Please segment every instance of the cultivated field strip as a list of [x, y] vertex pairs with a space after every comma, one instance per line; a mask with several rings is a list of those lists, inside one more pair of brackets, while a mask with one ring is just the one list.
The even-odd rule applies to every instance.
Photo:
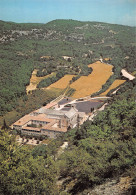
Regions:
[[125, 80], [115, 80], [107, 90], [101, 94], [99, 95], [104, 96], [106, 96], [109, 91], [116, 88], [125, 82]]
[[72, 97], [77, 98], [88, 96], [100, 90], [105, 83], [113, 73], [112, 74], [112, 70], [113, 66], [111, 65], [105, 64], [98, 61], [92, 64], [88, 65], [88, 67], [92, 67], [93, 71], [90, 75], [86, 76], [82, 76], [76, 81], [71, 84], [70, 87], [75, 89], [76, 90]]
[[61, 79], [54, 83], [49, 86], [48, 89], [53, 88], [57, 88], [64, 89], [68, 86], [69, 82], [75, 75], [65, 75], [65, 76], [61, 78]]
[[38, 70], [37, 69], [33, 69], [35, 70], [32, 72], [31, 80], [30, 78], [30, 83], [26, 88], [27, 93], [30, 91], [34, 90], [38, 87], [37, 86], [41, 80], [42, 80], [48, 77], [53, 74], [55, 73], [52, 73], [43, 77], [37, 77], [36, 75]]

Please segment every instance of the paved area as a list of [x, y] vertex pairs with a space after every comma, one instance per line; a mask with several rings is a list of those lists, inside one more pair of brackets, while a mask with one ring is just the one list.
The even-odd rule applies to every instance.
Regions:
[[72, 100], [73, 102], [73, 99], [68, 97], [69, 98], [65, 98], [58, 102], [58, 105], [63, 105], [71, 102]]
[[76, 109], [80, 112], [85, 112], [87, 114], [91, 112], [91, 108], [97, 109], [97, 108], [103, 103], [99, 101], [102, 99], [108, 98], [107, 99], [109, 98], [107, 97], [102, 97], [88, 98], [90, 97], [86, 98], [87, 97], [83, 98], [81, 99], [83, 100], [77, 99], [73, 100], [70, 98], [65, 98], [61, 100], [58, 104], [59, 105], [55, 107], [55, 110], [60, 110], [69, 111], [70, 109], [70, 104], [72, 107], [72, 105], [76, 107]]
[[86, 114], [90, 113], [92, 108], [96, 109], [97, 107], [101, 105], [101, 102], [86, 101], [84, 102], [80, 102], [75, 104], [76, 108], [79, 112], [85, 112]]

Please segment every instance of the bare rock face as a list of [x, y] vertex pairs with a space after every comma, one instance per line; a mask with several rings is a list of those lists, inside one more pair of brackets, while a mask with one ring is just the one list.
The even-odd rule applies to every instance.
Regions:
[[0, 41], [1, 43], [10, 41], [14, 41], [18, 40], [22, 37], [24, 39], [40, 39], [47, 40], [45, 39], [52, 40], [57, 40], [61, 35], [54, 30], [44, 30], [44, 31], [41, 29], [34, 29], [30, 30], [26, 30], [28, 31], [22, 30], [9, 30], [3, 31], [0, 35]]
[[129, 177], [121, 177], [119, 181], [115, 179], [115, 180], [108, 181], [103, 184], [100, 185], [95, 187], [93, 190], [89, 191], [88, 191], [87, 195], [136, 195], [136, 178], [133, 178], [133, 179]]

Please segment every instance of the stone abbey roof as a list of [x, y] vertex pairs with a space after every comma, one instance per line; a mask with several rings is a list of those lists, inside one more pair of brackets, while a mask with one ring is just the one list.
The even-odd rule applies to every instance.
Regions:
[[[22, 129], [27, 130], [35, 130], [40, 132], [40, 131], [44, 130], [60, 132], [66, 132], [67, 130], [67, 128], [63, 127], [64, 128], [57, 127], [59, 126], [55, 127], [54, 128], [54, 124], [58, 123], [57, 122], [57, 120], [51, 117], [56, 116], [58, 117], [63, 116], [67, 116], [65, 117], [70, 118], [76, 114], [77, 110], [75, 108], [71, 108], [70, 111], [63, 111], [48, 109], [42, 108], [38, 110], [36, 110], [37, 115], [33, 115], [33, 113], [26, 115], [14, 123], [13, 125], [22, 127]], [[31, 122], [29, 121], [36, 121], [45, 122], [48, 124], [43, 124], [43, 126], [38, 128], [28, 127], [27, 128], [27, 123]], [[50, 116], [50, 119], [49, 117]]]
[[[67, 110], [59, 110], [47, 109], [46, 105], [45, 107], [43, 107], [30, 113], [31, 114], [26, 115], [14, 123], [13, 126], [18, 126], [22, 128], [24, 130], [28, 131], [30, 130], [40, 132], [45, 130], [50, 131], [55, 131], [59, 133], [60, 132], [66, 132], [67, 130], [67, 128], [65, 127], [59, 127], [58, 122], [63, 116], [69, 119], [71, 119], [77, 112], [80, 116], [80, 112], [79, 114], [78, 111], [75, 107], [71, 107], [70, 110], [66, 111]], [[32, 122], [37, 122], [35, 121], [40, 122], [37, 124], [42, 124], [42, 126], [40, 127], [35, 128], [33, 127], [29, 127], [26, 125]], [[73, 123], [75, 123], [74, 121]], [[44, 123], [45, 122], [47, 123]]]
[[27, 114], [29, 115], [26, 115], [14, 123], [13, 125], [23, 126], [24, 125], [30, 121], [34, 120], [37, 121], [41, 121], [49, 123], [53, 121], [55, 119], [51, 119], [47, 118], [45, 114], [40, 114], [36, 116], [34, 116]]
[[73, 108], [72, 108], [68, 111], [59, 110], [55, 110], [49, 109], [41, 108], [37, 111], [40, 113], [43, 113], [47, 115], [60, 116], [64, 116], [64, 115], [68, 118], [70, 118], [76, 114], [77, 113], [77, 109]]

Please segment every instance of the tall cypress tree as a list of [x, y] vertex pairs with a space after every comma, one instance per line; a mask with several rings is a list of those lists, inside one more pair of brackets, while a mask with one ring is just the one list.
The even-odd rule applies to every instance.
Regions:
[[4, 129], [4, 130], [9, 128], [10, 127], [6, 124], [6, 120], [4, 119], [2, 128], [0, 129]]

